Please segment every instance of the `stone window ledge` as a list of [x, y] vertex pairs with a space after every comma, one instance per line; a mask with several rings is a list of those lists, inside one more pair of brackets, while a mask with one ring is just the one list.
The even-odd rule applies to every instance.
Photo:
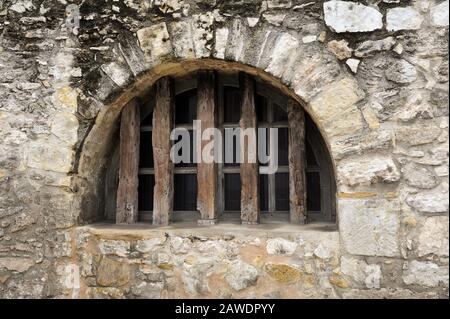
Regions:
[[165, 235], [187, 237], [191, 236], [209, 238], [229, 238], [250, 236], [253, 237], [282, 237], [301, 236], [312, 238], [320, 234], [325, 235], [327, 234], [332, 235], [338, 234], [338, 229], [336, 224], [332, 223], [314, 223], [306, 225], [296, 225], [280, 223], [271, 223], [255, 225], [243, 225], [236, 223], [222, 223], [211, 226], [199, 226], [192, 222], [187, 222], [183, 223], [178, 223], [165, 227], [156, 227], [147, 223], [139, 223], [131, 225], [118, 225], [110, 223], [101, 223], [84, 226], [79, 226], [79, 230], [88, 232], [99, 237], [115, 239], [155, 237], [159, 237]]

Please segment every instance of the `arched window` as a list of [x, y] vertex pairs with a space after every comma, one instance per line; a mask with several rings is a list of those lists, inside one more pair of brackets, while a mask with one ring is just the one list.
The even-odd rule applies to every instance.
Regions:
[[[240, 141], [239, 134], [232, 134], [243, 125], [244, 118], [243, 103], [243, 83], [242, 76], [236, 73], [215, 72], [214, 76], [199, 77], [195, 74], [172, 80], [170, 90], [172, 97], [169, 102], [167, 114], [162, 114], [170, 123], [170, 129], [183, 129], [185, 138], [188, 133], [189, 148], [178, 149], [177, 154], [188, 161], [174, 164], [170, 167], [172, 176], [165, 176], [164, 180], [173, 184], [169, 187], [172, 211], [168, 218], [173, 222], [202, 220], [202, 215], [198, 210], [200, 205], [205, 205], [205, 193], [211, 192], [212, 200], [213, 220], [238, 221], [242, 219], [242, 199], [243, 189], [241, 173], [246, 172], [239, 160]], [[275, 172], [270, 172], [267, 162], [259, 160], [249, 169], [256, 167], [255, 175], [259, 175], [255, 183], [245, 181], [248, 186], [256, 190], [257, 203], [253, 206], [258, 212], [257, 222], [283, 221], [288, 222], [294, 204], [291, 187], [303, 187], [305, 211], [308, 222], [335, 222], [334, 193], [334, 179], [332, 175], [330, 160], [325, 143], [311, 118], [297, 105], [298, 111], [302, 113], [302, 123], [291, 122], [288, 116], [290, 98], [255, 78], [251, 78], [251, 93], [250, 104], [254, 106], [254, 113], [248, 113], [256, 125], [258, 151], [261, 145], [265, 145], [266, 153], [270, 152], [272, 142], [278, 155], [277, 168]], [[149, 222], [153, 220], [155, 200], [155, 156], [159, 156], [154, 149], [154, 128], [162, 124], [154, 113], [157, 101], [153, 98], [140, 104], [140, 118], [138, 196], [138, 221]], [[197, 148], [195, 120], [209, 118], [213, 126], [220, 131], [222, 139], [221, 145], [223, 152], [222, 160], [206, 169], [195, 162]], [[292, 163], [294, 157], [289, 154], [293, 143], [298, 150], [304, 150], [304, 163]], [[297, 125], [304, 130], [304, 139], [300, 141], [290, 140], [290, 135], [294, 131], [299, 131]], [[303, 174], [304, 185], [289, 185], [293, 174]], [[199, 82], [206, 79], [211, 82], [206, 85], [211, 96], [205, 96], [205, 85], [199, 88]], [[201, 103], [211, 103], [213, 107], [200, 108]], [[183, 135], [179, 134], [171, 145], [178, 143]], [[203, 196], [203, 202], [199, 204], [199, 196]], [[168, 160], [167, 149], [163, 155]], [[292, 168], [303, 168], [303, 172]]]

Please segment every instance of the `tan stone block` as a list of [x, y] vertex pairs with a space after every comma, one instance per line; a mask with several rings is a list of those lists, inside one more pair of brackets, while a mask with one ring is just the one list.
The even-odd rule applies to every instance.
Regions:
[[329, 137], [339, 135], [350, 135], [362, 129], [361, 113], [355, 104], [362, 99], [363, 94], [359, 88], [357, 83], [354, 79], [348, 78], [344, 78], [328, 86], [317, 96], [310, 102], [310, 108], [314, 115], [321, 124]]
[[336, 55], [336, 56], [339, 60], [343, 60], [351, 57], [352, 56], [352, 52], [353, 50], [348, 46], [348, 42], [345, 40], [336, 41], [338, 40], [331, 40], [327, 45], [328, 49], [334, 54]]
[[106, 287], [115, 286], [119, 287], [124, 285], [130, 282], [131, 278], [131, 272], [127, 263], [119, 261], [104, 257], [101, 261], [98, 267], [97, 272], [97, 281], [99, 285]]
[[74, 114], [67, 112], [59, 112], [54, 115], [52, 122], [51, 128], [51, 132], [60, 139], [66, 143], [70, 145], [75, 145], [78, 139], [78, 133], [79, 123], [77, 118]]
[[265, 265], [264, 269], [267, 274], [272, 278], [279, 282], [284, 283], [294, 283], [302, 279], [303, 273], [299, 270], [289, 265], [283, 264], [274, 264], [270, 263]]
[[21, 273], [26, 271], [32, 267], [35, 263], [32, 259], [20, 257], [1, 257], [0, 260], [0, 269], [2, 268], [6, 268], [7, 270], [14, 271]]
[[377, 129], [380, 127], [380, 123], [376, 114], [370, 107], [366, 107], [362, 109], [362, 111], [364, 118], [368, 125], [370, 129]]
[[71, 146], [62, 144], [60, 141], [55, 138], [48, 138], [34, 141], [29, 145], [28, 152], [28, 160], [27, 165], [32, 168], [57, 172], [66, 173], [70, 172], [72, 167], [72, 162], [75, 153]]
[[[330, 53], [324, 53], [322, 48], [315, 47], [311, 51], [300, 54], [298, 59], [293, 66], [293, 73], [291, 85], [296, 94], [305, 101], [309, 103], [312, 99], [329, 85], [334, 86], [333, 81], [334, 83], [341, 73], [341, 68], [335, 56]], [[325, 96], [325, 100], [329, 98], [329, 96]]]
[[373, 192], [357, 192], [353, 193], [338, 193], [338, 198], [341, 198], [346, 199], [344, 198], [351, 199], [359, 199], [366, 198], [377, 197], [377, 193]]
[[340, 277], [336, 276], [331, 276], [329, 279], [329, 280], [331, 284], [340, 288], [348, 288], [350, 286], [348, 282], [344, 279]]
[[188, 59], [195, 59], [195, 53], [193, 39], [192, 25], [190, 21], [174, 21], [169, 26], [170, 33], [172, 37], [172, 42], [174, 51], [174, 55], [179, 58]]
[[166, 23], [164, 22], [145, 28], [141, 29], [137, 31], [137, 36], [147, 62], [157, 64], [164, 61], [171, 53], [172, 47]]
[[394, 204], [390, 201], [377, 199], [339, 199], [338, 204], [340, 233], [343, 246], [348, 253], [356, 255], [394, 257], [399, 255], [399, 238], [398, 238], [400, 226], [399, 216], [400, 204]]
[[421, 257], [430, 254], [435, 254], [441, 256], [449, 256], [449, 216], [436, 216], [427, 218], [425, 222], [420, 231], [418, 238], [418, 256]]
[[57, 96], [57, 102], [62, 106], [71, 110], [76, 111], [78, 106], [77, 100], [78, 96], [78, 94], [76, 90], [68, 86], [66, 86], [57, 90], [56, 94]]

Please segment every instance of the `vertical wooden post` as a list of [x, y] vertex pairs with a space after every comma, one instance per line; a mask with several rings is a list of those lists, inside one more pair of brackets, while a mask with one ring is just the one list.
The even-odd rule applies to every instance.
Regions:
[[305, 170], [306, 166], [305, 147], [305, 117], [304, 110], [296, 101], [289, 99], [287, 108], [289, 127], [289, 175], [290, 203], [290, 219], [292, 224], [305, 224], [307, 221], [306, 198], [306, 174]]
[[[259, 223], [260, 214], [259, 191], [259, 167], [256, 154], [256, 160], [254, 164], [249, 161], [249, 151], [253, 146], [255, 151], [256, 150], [256, 141], [251, 141], [247, 138], [241, 146], [243, 161], [240, 165], [241, 189], [241, 221], [245, 224], [255, 224]], [[249, 128], [255, 130], [255, 138], [257, 133], [257, 119], [254, 94], [255, 94], [253, 79], [248, 75], [242, 73], [240, 76], [241, 100], [241, 118], [240, 123], [241, 135], [243, 131]], [[248, 142], [255, 143], [252, 147]]]
[[[216, 206], [217, 200], [217, 162], [206, 163], [202, 160], [198, 159], [197, 172], [198, 187], [197, 202], [197, 208], [201, 214], [201, 218], [198, 224], [205, 225], [216, 224], [218, 215]], [[200, 71], [198, 74], [198, 96], [197, 117], [201, 122], [201, 126], [202, 132], [199, 132], [200, 136], [207, 129], [215, 128], [217, 123], [216, 118], [217, 110], [215, 96], [215, 76], [214, 71]], [[212, 142], [212, 140], [200, 142], [202, 151], [205, 145]], [[219, 150], [214, 150], [215, 153]]]
[[120, 129], [120, 148], [119, 171], [119, 181], [117, 193], [116, 212], [116, 224], [129, 224], [136, 223], [138, 219], [138, 182], [139, 160], [140, 126], [140, 110], [136, 99], [132, 99], [125, 107], [122, 111]]
[[170, 157], [170, 153], [172, 145], [170, 138], [173, 124], [174, 100], [171, 79], [165, 76], [156, 83], [156, 101], [153, 113], [153, 132], [152, 136], [154, 160], [155, 183], [154, 192], [153, 224], [159, 226], [165, 226], [169, 224], [173, 210], [173, 163]]

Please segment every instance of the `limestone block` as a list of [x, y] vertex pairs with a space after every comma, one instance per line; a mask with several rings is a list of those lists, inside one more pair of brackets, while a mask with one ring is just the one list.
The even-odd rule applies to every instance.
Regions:
[[449, 2], [450, 1], [446, 0], [431, 8], [430, 13], [431, 21], [432, 25], [439, 27], [444, 27], [449, 26]]
[[264, 19], [270, 24], [274, 26], [281, 26], [286, 17], [286, 14], [281, 14], [283, 13], [278, 14], [264, 13], [263, 16]]
[[349, 67], [353, 73], [357, 73], [359, 65], [361, 61], [357, 59], [356, 59], [351, 58], [346, 60], [346, 63]]
[[162, 247], [165, 241], [164, 238], [151, 238], [153, 239], [142, 240], [138, 241], [136, 245], [136, 250], [142, 253], [147, 253], [151, 252], [156, 249]]
[[139, 45], [137, 40], [133, 37], [125, 36], [121, 36], [123, 37], [119, 37], [119, 42], [118, 44], [119, 50], [134, 76], [136, 76], [147, 70], [150, 66], [144, 61], [146, 60], [143, 52]]
[[293, 67], [293, 74], [291, 82], [291, 85], [297, 95], [299, 95], [304, 101], [309, 102], [327, 85], [336, 81], [336, 79], [341, 73], [340, 67], [335, 56], [330, 53], [327, 55], [323, 53], [322, 49], [317, 48], [315, 45], [311, 45], [311, 48], [301, 54]]
[[348, 46], [348, 42], [345, 40], [336, 41], [338, 40], [331, 40], [327, 45], [328, 49], [340, 60], [343, 60], [352, 56], [352, 52], [353, 50]]
[[131, 292], [139, 298], [146, 299], [160, 299], [161, 297], [161, 293], [164, 288], [164, 283], [162, 282], [150, 282], [152, 283], [145, 282], [141, 282], [131, 288]]
[[232, 23], [229, 33], [227, 45], [225, 52], [225, 58], [235, 61], [242, 61], [244, 60], [246, 45], [249, 39], [249, 31], [247, 26], [244, 22], [244, 20], [239, 19], [235, 19]]
[[192, 29], [194, 46], [195, 54], [196, 58], [202, 58], [209, 57], [212, 50], [212, 46], [211, 42], [214, 37], [213, 27], [214, 19], [214, 15], [210, 12], [206, 12], [208, 13], [193, 15]]
[[28, 150], [28, 166], [32, 168], [57, 172], [66, 173], [70, 172], [72, 167], [72, 162], [74, 155], [74, 151], [71, 146], [66, 145], [52, 138], [46, 139], [39, 139], [30, 143]]
[[365, 106], [362, 110], [362, 115], [363, 113], [364, 118], [370, 129], [375, 130], [379, 128], [380, 127], [380, 123], [376, 113], [373, 109], [373, 108], [369, 106]]
[[370, 185], [378, 183], [390, 183], [399, 181], [401, 176], [400, 172], [392, 158], [383, 156], [372, 156], [368, 157], [352, 159], [347, 159], [340, 162], [337, 169], [338, 171], [338, 178], [339, 184], [353, 187], [360, 185]]
[[431, 213], [429, 214], [438, 213], [445, 213], [449, 211], [449, 202], [448, 183], [446, 186], [442, 186], [435, 189], [421, 192], [417, 194], [413, 194], [409, 195], [406, 199], [406, 203], [410, 206], [414, 208], [418, 211], [422, 213]]
[[267, 242], [266, 249], [268, 254], [271, 255], [293, 255], [298, 245], [297, 243], [281, 238], [276, 238], [274, 239], [269, 239]]
[[354, 280], [359, 284], [364, 284], [367, 288], [372, 289], [379, 289], [380, 287], [382, 277], [381, 268], [378, 264], [372, 264], [368, 265], [364, 260], [348, 257], [342, 256], [341, 259], [341, 272], [346, 275], [350, 277]]
[[258, 23], [260, 19], [261, 18], [255, 17], [247, 17], [247, 22], [249, 26], [250, 27], [252, 28], [256, 26]]
[[210, 289], [208, 283], [208, 278], [212, 273], [214, 269], [214, 264], [211, 258], [202, 258], [197, 262], [192, 265], [185, 263], [183, 265], [184, 267], [182, 275], [182, 279], [186, 292], [192, 295], [198, 294], [202, 294], [210, 292]]
[[285, 264], [281, 264], [269, 263], [264, 266], [264, 271], [273, 279], [278, 282], [283, 283], [287, 283], [289, 284], [297, 282], [302, 278], [303, 274], [298, 268]]
[[186, 238], [178, 237], [170, 237], [170, 249], [172, 253], [181, 255], [186, 254], [192, 249], [192, 244], [190, 240]]
[[56, 100], [55, 102], [59, 105], [69, 110], [70, 111], [74, 112], [78, 109], [77, 108], [78, 103], [77, 102], [78, 94], [76, 90], [69, 86], [66, 86], [59, 88], [55, 94]]
[[427, 218], [425, 222], [420, 231], [418, 238], [418, 245], [417, 249], [419, 258], [429, 254], [435, 254], [439, 256], [449, 257], [449, 216], [436, 216]]
[[77, 117], [73, 113], [69, 112], [57, 112], [52, 119], [51, 132], [61, 140], [69, 145], [75, 145], [78, 140], [78, 133], [79, 123]]
[[377, 9], [358, 3], [346, 1], [337, 1], [333, 0], [331, 1], [324, 2], [324, 7], [325, 23], [334, 31], [338, 33], [347, 32], [368, 32], [383, 28], [382, 15]]
[[410, 63], [405, 60], [401, 59], [397, 59], [386, 69], [385, 74], [388, 80], [396, 83], [403, 84], [408, 84], [416, 81], [417, 77], [417, 71], [415, 67]]
[[362, 260], [350, 257], [342, 256], [341, 258], [340, 269], [342, 273], [343, 274], [352, 278], [356, 283], [361, 284], [365, 281], [366, 276], [364, 271], [367, 264], [364, 260]]
[[235, 260], [237, 261], [232, 262], [225, 276], [227, 282], [235, 291], [240, 291], [250, 286], [255, 285], [258, 278], [258, 270], [254, 267], [240, 260]]
[[131, 278], [131, 271], [127, 263], [104, 257], [103, 258], [98, 266], [97, 273], [97, 283], [101, 286], [105, 287], [109, 287], [113, 286], [118, 287], [122, 286], [130, 282]]
[[157, 7], [162, 13], [172, 13], [179, 10], [183, 7], [184, 1], [182, 0], [153, 0], [153, 5]]
[[400, 222], [399, 223], [398, 208], [390, 207], [383, 201], [377, 202], [377, 200], [362, 200], [340, 199], [338, 201], [339, 221], [342, 243], [347, 252], [358, 255], [394, 257], [399, 256], [399, 247], [398, 234]]
[[333, 252], [325, 245], [319, 244], [317, 248], [314, 251], [314, 256], [315, 256], [321, 259], [328, 259], [332, 257], [334, 252]]
[[355, 56], [360, 57], [367, 57], [379, 52], [383, 51], [387, 51], [391, 50], [396, 43], [396, 40], [392, 37], [388, 37], [383, 39], [374, 41], [371, 40], [365, 41], [359, 44], [355, 51]]
[[327, 87], [309, 103], [311, 108], [317, 118], [323, 125], [325, 130], [329, 136], [345, 135], [349, 135], [362, 129], [362, 121], [361, 114], [356, 105], [357, 102], [361, 100], [363, 95], [360, 90], [356, 81], [350, 78], [344, 78]]
[[408, 263], [408, 268], [404, 272], [402, 277], [405, 284], [408, 285], [416, 285], [430, 287], [437, 287], [441, 282], [448, 287], [449, 281], [449, 270], [448, 266], [440, 266], [432, 262], [411, 261], [413, 262]]
[[229, 29], [227, 28], [217, 28], [215, 34], [216, 38], [215, 39], [215, 49], [214, 56], [219, 59], [224, 59], [225, 57], [225, 52], [227, 44], [229, 33]]
[[102, 69], [118, 87], [123, 87], [125, 86], [132, 81], [132, 75], [128, 67], [125, 63], [112, 62], [107, 64], [102, 65]]
[[378, 265], [373, 264], [371, 265], [367, 265], [365, 269], [366, 276], [365, 283], [366, 287], [369, 289], [380, 289], [382, 277], [381, 267]]
[[130, 250], [130, 242], [121, 240], [101, 240], [99, 244], [99, 246], [100, 252], [104, 255], [114, 255], [122, 257], [126, 257], [129, 254]]
[[265, 71], [277, 77], [281, 77], [287, 68], [290, 64], [290, 60], [296, 53], [299, 49], [299, 41], [294, 37], [288, 33], [282, 33], [275, 43], [272, 53], [269, 59], [269, 64]]
[[415, 30], [420, 29], [423, 21], [423, 18], [418, 11], [411, 7], [399, 7], [393, 8], [388, 10], [386, 15], [387, 29], [388, 31], [411, 30]]
[[26, 12], [27, 11], [31, 11], [35, 9], [35, 7], [32, 2], [31, 0], [21, 0], [19, 1], [15, 1], [9, 8], [9, 10], [17, 13], [22, 14]]
[[144, 53], [145, 58], [147, 62], [153, 64], [157, 64], [161, 63], [170, 55], [172, 51], [172, 47], [166, 23], [164, 22], [148, 27], [144, 28], [137, 31], [137, 35], [140, 45], [140, 46]]
[[193, 39], [192, 25], [190, 21], [176, 21], [169, 24], [169, 31], [171, 35], [172, 43], [175, 57], [186, 59], [195, 59], [195, 53]]
[[439, 183], [434, 173], [428, 168], [411, 163], [409, 163], [401, 169], [406, 182], [410, 186], [415, 187], [423, 189], [431, 189], [438, 185]]
[[424, 121], [406, 125], [399, 126], [395, 129], [395, 133], [396, 141], [404, 144], [410, 146], [414, 146], [426, 144], [431, 143], [438, 138], [442, 131], [438, 126], [434, 123], [430, 121]]
[[32, 259], [21, 257], [0, 257], [0, 269], [5, 268], [11, 271], [15, 271], [21, 273], [26, 271], [32, 267], [35, 263]]

